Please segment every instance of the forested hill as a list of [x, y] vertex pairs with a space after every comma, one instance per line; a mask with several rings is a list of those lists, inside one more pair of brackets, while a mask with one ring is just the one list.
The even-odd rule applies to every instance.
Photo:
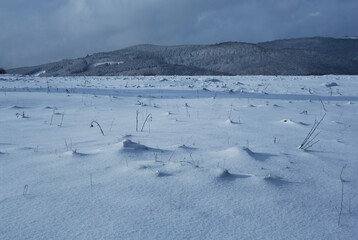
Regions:
[[73, 59], [67, 59], [57, 62], [36, 66], [11, 69], [5, 70], [9, 73], [28, 75], [53, 76], [72, 76], [76, 75], [93, 76], [134, 75], [293, 75], [358, 74], [358, 39], [340, 39], [316, 37], [314, 38], [288, 39], [254, 44], [237, 42], [227, 42], [210, 45], [193, 45], [171, 46], [139, 45], [116, 51], [98, 53], [81, 58]]

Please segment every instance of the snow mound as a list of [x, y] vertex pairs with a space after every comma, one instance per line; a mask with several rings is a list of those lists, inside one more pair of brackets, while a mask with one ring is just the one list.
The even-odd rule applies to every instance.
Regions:
[[184, 144], [177, 147], [180, 149], [189, 150], [195, 150], [196, 148], [188, 146], [187, 146]]
[[169, 173], [162, 171], [158, 170], [156, 171], [155, 172], [155, 176], [160, 178], [163, 177], [168, 177], [173, 175]]
[[217, 79], [206, 79], [205, 82], [209, 82], [216, 83], [223, 82], [221, 80]]
[[242, 150], [242, 151], [247, 153], [248, 155], [253, 156], [256, 154], [247, 147], [243, 147]]
[[248, 178], [252, 177], [254, 175], [248, 174], [236, 174], [229, 172], [229, 170], [228, 169], [218, 168], [216, 169], [214, 169], [213, 172], [217, 180], [233, 180], [241, 178], [241, 179]]
[[332, 83], [326, 83], [325, 86], [328, 87], [334, 87], [339, 85], [335, 82], [330, 82]]
[[237, 122], [233, 121], [229, 119], [228, 119], [224, 122], [227, 124], [240, 124]]
[[282, 119], [280, 122], [287, 124], [297, 124], [295, 122], [289, 119]]
[[38, 77], [39, 76], [46, 73], [46, 71], [44, 70], [37, 72], [34, 74], [32, 75]]
[[123, 136], [122, 134], [120, 138], [117, 139], [120, 141], [127, 140], [127, 139], [132, 137], [132, 135], [130, 134], [123, 134]]
[[250, 148], [246, 147], [232, 147], [230, 148], [219, 152], [220, 155], [223, 155], [230, 158], [249, 158], [260, 161], [264, 161], [273, 156], [276, 156], [274, 155], [269, 153], [253, 152]]
[[58, 109], [56, 107], [46, 106], [42, 109], [56, 109], [54, 110]]
[[266, 176], [265, 175], [264, 179], [266, 182], [277, 186], [280, 186], [290, 183], [290, 182], [282, 178], [283, 177], [275, 176], [270, 174]]
[[150, 148], [144, 145], [137, 143], [134, 142], [128, 139], [126, 139], [121, 142], [121, 143], [123, 150], [149, 150]]
[[163, 149], [149, 147], [145, 145], [138, 143], [136, 143], [128, 139], [126, 139], [119, 143], [120, 147], [120, 151], [131, 152], [143, 152], [147, 151], [156, 152], [167, 152], [167, 150], [163, 150]]
[[9, 108], [12, 109], [24, 109], [26, 108], [21, 106], [15, 105]]
[[91, 155], [87, 153], [78, 152], [77, 150], [71, 150], [73, 151], [68, 151], [63, 154], [63, 155], [67, 156], [80, 157], [85, 157]]
[[282, 119], [280, 122], [284, 124], [295, 125], [308, 126], [309, 124], [301, 122], [296, 122], [292, 120], [288, 119]]

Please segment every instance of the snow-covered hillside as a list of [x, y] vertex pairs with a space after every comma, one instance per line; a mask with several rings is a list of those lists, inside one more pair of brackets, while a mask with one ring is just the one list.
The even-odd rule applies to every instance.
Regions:
[[147, 44], [134, 46], [116, 51], [97, 53], [81, 58], [73, 59], [66, 59], [56, 62], [36, 66], [11, 69], [7, 69], [7, 72], [12, 74], [35, 75], [40, 73], [42, 77], [59, 76], [135, 76], [142, 75], [146, 76], [161, 75], [253, 75], [321, 75], [333, 74], [354, 75], [358, 74], [358, 40], [350, 39], [340, 39], [316, 37], [312, 38], [287, 39], [255, 44], [235, 42], [226, 42], [210, 45], [159, 46]]
[[[171, 76], [165, 77], [63, 77], [59, 78], [25, 77], [14, 75], [1, 75], [0, 83], [0, 239], [355, 239], [358, 234], [358, 139], [358, 76], [276, 77], [272, 76], [210, 77]], [[323, 118], [309, 140], [315, 137], [304, 150], [298, 148], [316, 123]]]

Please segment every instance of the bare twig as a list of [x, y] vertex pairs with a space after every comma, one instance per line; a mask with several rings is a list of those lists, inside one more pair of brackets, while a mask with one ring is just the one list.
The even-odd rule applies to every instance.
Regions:
[[113, 126], [113, 124], [115, 120], [114, 118], [111, 123], [111, 125], [109, 131], [111, 131]]
[[152, 115], [153, 114], [149, 113], [146, 118], [142, 126], [141, 131], [142, 133], [145, 125], [149, 118], [151, 121], [152, 117]]
[[326, 112], [326, 109], [324, 104], [322, 100], [320, 100], [320, 101], [325, 112]]
[[185, 103], [186, 110], [188, 118], [189, 117], [190, 119], [190, 114], [188, 109], [189, 107], [188, 103]]
[[342, 212], [343, 208], [343, 204], [344, 190], [344, 181], [342, 177], [343, 171], [345, 169], [346, 165], [344, 165], [341, 170], [340, 176], [341, 188], [341, 195], [340, 208], [338, 220], [338, 226], [340, 226]]
[[232, 103], [230, 106], [229, 117], [230, 122], [231, 121], [232, 109]]
[[47, 83], [47, 93], [48, 95], [50, 91], [50, 87], [48, 79], [46, 83]]
[[93, 184], [92, 177], [92, 173], [90, 173], [90, 185], [92, 188]]
[[53, 111], [50, 122], [50, 125], [52, 125], [54, 114], [55, 116], [55, 109], [53, 109]]
[[168, 158], [168, 162], [170, 162], [173, 156], [177, 149], [175, 149], [172, 153], [169, 159]]
[[71, 150], [72, 152], [72, 140], [71, 138], [70, 144], [68, 144], [66, 139], [65, 138], [65, 143], [66, 149], [67, 151]]
[[93, 127], [93, 123], [96, 123], [98, 127], [99, 127], [102, 134], [104, 137], [104, 133], [100, 125], [97, 121], [92, 121], [90, 127]]
[[57, 126], [62, 127], [64, 117], [64, 113], [63, 111], [61, 121], [59, 125]]
[[23, 193], [24, 197], [27, 193], [28, 191], [28, 186], [27, 183], [24, 187]]

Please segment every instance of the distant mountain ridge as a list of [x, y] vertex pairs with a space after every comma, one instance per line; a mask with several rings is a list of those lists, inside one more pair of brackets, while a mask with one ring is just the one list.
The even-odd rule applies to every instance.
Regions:
[[27, 75], [52, 76], [103, 76], [126, 75], [130, 76], [137, 75], [316, 75], [331, 74], [354, 75], [358, 74], [358, 39], [342, 39], [315, 37], [312, 38], [286, 39], [254, 44], [237, 42], [227, 42], [210, 45], [191, 45], [173, 46], [139, 45], [115, 51], [98, 53], [81, 58], [73, 59], [67, 59], [57, 62], [35, 66], [11, 69], [6, 70], [9, 73]]

